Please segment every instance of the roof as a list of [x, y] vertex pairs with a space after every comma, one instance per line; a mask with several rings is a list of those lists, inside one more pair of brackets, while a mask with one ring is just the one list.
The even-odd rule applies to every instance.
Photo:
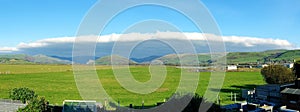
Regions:
[[0, 104], [1, 112], [15, 112], [19, 109], [17, 108], [23, 108], [27, 105], [26, 104], [22, 104], [21, 102], [11, 101], [13, 100], [4, 100], [0, 99]]
[[300, 89], [286, 88], [280, 92], [283, 94], [289, 94], [300, 95]]

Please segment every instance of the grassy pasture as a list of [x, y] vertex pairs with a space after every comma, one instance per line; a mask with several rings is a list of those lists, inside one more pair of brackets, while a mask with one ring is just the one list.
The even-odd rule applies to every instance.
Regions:
[[[18, 87], [27, 87], [33, 89], [41, 96], [45, 96], [47, 100], [49, 100], [51, 104], [56, 104], [61, 105], [64, 100], [80, 100], [81, 98], [77, 90], [72, 71], [69, 71], [73, 68], [71, 66], [63, 65], [0, 65], [0, 71], [6, 71], [10, 70], [12, 74], [0, 74], [0, 98], [8, 98], [8, 90]], [[173, 67], [167, 67], [167, 77], [163, 85], [154, 92], [150, 94], [144, 95], [133, 93], [123, 88], [114, 77], [111, 67], [107, 66], [96, 66], [97, 70], [98, 76], [105, 89], [107, 93], [117, 101], [119, 100], [122, 105], [127, 105], [131, 103], [135, 105], [141, 105], [143, 99], [146, 105], [152, 105], [157, 102], [163, 101], [165, 98], [170, 97], [174, 93], [178, 86], [178, 83], [180, 79], [180, 75], [181, 69]], [[223, 87], [220, 94], [221, 98], [221, 103], [226, 104], [233, 103], [230, 100], [230, 96], [231, 92], [237, 93], [240, 92], [241, 88], [252, 88], [256, 85], [260, 85], [265, 84], [262, 77], [259, 72], [227, 72]], [[149, 73], [148, 66], [131, 66], [130, 70], [132, 73], [135, 79], [141, 82], [147, 82], [151, 77]], [[210, 76], [210, 72], [201, 72], [197, 90], [197, 94], [203, 95], [207, 87], [209, 80]]]

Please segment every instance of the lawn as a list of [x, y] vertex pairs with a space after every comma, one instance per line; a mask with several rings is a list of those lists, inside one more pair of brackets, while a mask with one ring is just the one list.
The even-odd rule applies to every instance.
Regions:
[[[40, 96], [45, 96], [47, 100], [49, 100], [51, 104], [61, 105], [64, 100], [80, 100], [81, 98], [79, 94], [75, 83], [73, 74], [71, 70], [71, 66], [61, 65], [0, 65], [0, 71], [6, 71], [10, 70], [12, 74], [0, 74], [0, 99], [8, 98], [8, 93], [11, 89], [19, 87], [27, 87], [33, 89]], [[121, 105], [125, 105], [127, 106], [131, 103], [135, 105], [141, 105], [141, 102], [144, 101], [146, 105], [152, 105], [156, 103], [156, 102], [160, 102], [169, 97], [174, 93], [178, 86], [178, 83], [180, 79], [180, 75], [181, 69], [173, 67], [167, 67], [167, 77], [163, 85], [154, 92], [150, 94], [143, 95], [135, 93], [128, 91], [122, 87], [114, 77], [112, 69], [108, 66], [97, 66], [97, 70], [98, 76], [105, 89], [107, 93], [117, 101], [120, 101]], [[226, 104], [233, 103], [230, 99], [231, 92], [235, 93], [239, 93], [242, 88], [252, 88], [258, 85], [265, 84], [262, 77], [259, 72], [227, 72], [223, 87], [220, 94], [221, 98], [221, 103]], [[130, 70], [132, 73], [135, 79], [141, 82], [147, 82], [151, 77], [148, 71], [148, 66], [131, 66]], [[197, 93], [201, 95], [205, 92], [210, 76], [210, 72], [200, 72], [200, 79], [198, 84]]]

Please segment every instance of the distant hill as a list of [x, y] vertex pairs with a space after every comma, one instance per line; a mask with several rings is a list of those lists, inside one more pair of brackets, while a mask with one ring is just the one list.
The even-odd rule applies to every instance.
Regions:
[[[128, 65], [128, 63], [131, 64], [135, 64], [137, 63], [133, 61], [121, 56], [116, 55], [113, 55], [109, 56], [105, 56], [100, 58], [95, 61], [95, 64], [98, 65]], [[112, 58], [114, 61], [114, 63], [111, 63]]]
[[71, 61], [58, 59], [59, 58], [55, 58], [43, 55], [38, 55], [32, 56], [24, 54], [11, 54], [7, 55], [0, 55], [0, 64], [71, 64]]
[[55, 58], [44, 55], [36, 55], [31, 57], [33, 57], [33, 60], [30, 62], [45, 64], [71, 64], [71, 61], [58, 59], [59, 58]]
[[233, 64], [250, 63], [254, 63], [261, 62], [259, 63], [277, 62], [291, 62], [295, 59], [300, 58], [300, 50], [268, 50], [270, 51], [258, 52], [240, 52], [228, 53], [227, 56], [227, 63], [229, 64]]
[[171, 54], [164, 56], [157, 59], [155, 61], [159, 60], [160, 61], [164, 63], [162, 64], [171, 65], [198, 65], [197, 63], [197, 59], [200, 64], [208, 64], [212, 62], [210, 55], [211, 54], [195, 54], [197, 55], [193, 54]]
[[50, 56], [50, 57], [59, 59], [64, 60], [72, 61], [72, 57], [67, 57], [55, 56]]
[[300, 58], [300, 50], [291, 50], [289, 51], [283, 52], [277, 56], [277, 57], [273, 59], [273, 60], [277, 61], [275, 60], [281, 61], [279, 60], [293, 61], [295, 59], [296, 59]]
[[[293, 62], [294, 59], [300, 58], [300, 50], [267, 50], [269, 51], [257, 52], [235, 52], [227, 53], [226, 57], [227, 59], [227, 64], [255, 64], [259, 62], [259, 63], [278, 62], [284, 63], [289, 62]], [[195, 58], [196, 55], [190, 54], [180, 54], [178, 55], [174, 54], [171, 54], [155, 59], [161, 61], [165, 64], [168, 65], [180, 65], [179, 57], [180, 57], [182, 62], [180, 63], [183, 65], [197, 65]], [[197, 54], [200, 65], [205, 65], [210, 64], [216, 61], [217, 60], [211, 60], [210, 54]]]
[[34, 63], [29, 61], [30, 58], [31, 60], [31, 57], [27, 55], [23, 54], [9, 54], [7, 55], [0, 55], [0, 64], [34, 64]]
[[148, 56], [150, 57], [138, 58], [132, 58], [130, 59], [138, 63], [144, 63], [151, 62], [151, 61], [156, 59], [160, 57], [163, 57], [161, 56]]
[[0, 58], [5, 58], [12, 59], [16, 59], [25, 60], [29, 57], [31, 57], [25, 54], [7, 54], [5, 55], [0, 55]]
[[[96, 57], [97, 60], [94, 61], [95, 57], [82, 57], [86, 60], [80, 60], [83, 62], [75, 62], [78, 63], [85, 64], [88, 62], [89, 64], [94, 63], [97, 65], [118, 65], [137, 64], [148, 64], [154, 61], [157, 62], [161, 62], [167, 65], [198, 65], [197, 60], [198, 60], [200, 65], [208, 65], [212, 63], [219, 62], [215, 60], [211, 60], [211, 55], [207, 53], [208, 54], [171, 54], [163, 56], [151, 56], [143, 58], [134, 58], [128, 59], [124, 57], [116, 55], [109, 56], [105, 56], [100, 58]], [[257, 52], [235, 52], [227, 53], [226, 56], [227, 60], [227, 64], [246, 64], [267, 63], [273, 62], [284, 63], [293, 62], [294, 59], [300, 59], [300, 50], [267, 50], [269, 51]], [[71, 64], [72, 58], [67, 58], [56, 56], [37, 55], [33, 56], [28, 55], [24, 54], [8, 54], [6, 55], [0, 55], [0, 64]], [[117, 61], [115, 63], [111, 63], [111, 58], [115, 58], [113, 59]]]
[[5, 58], [1, 57], [0, 60], [0, 64], [35, 64], [31, 62], [30, 62], [26, 60], [20, 59], [9, 58]]
[[276, 58], [276, 56], [282, 53], [288, 51], [286, 50], [269, 50], [271, 51], [257, 52], [238, 52], [228, 53], [227, 56], [227, 63], [231, 64], [246, 63], [257, 63], [257, 61], [263, 62], [267, 59], [265, 58]]

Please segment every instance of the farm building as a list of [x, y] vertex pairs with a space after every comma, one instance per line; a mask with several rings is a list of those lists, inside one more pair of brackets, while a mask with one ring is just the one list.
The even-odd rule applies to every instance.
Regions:
[[257, 68], [262, 68], [270, 66], [267, 64], [262, 64], [257, 66], [259, 67]]
[[234, 71], [238, 69], [239, 68], [235, 65], [228, 65], [227, 68], [227, 70], [232, 71]]

